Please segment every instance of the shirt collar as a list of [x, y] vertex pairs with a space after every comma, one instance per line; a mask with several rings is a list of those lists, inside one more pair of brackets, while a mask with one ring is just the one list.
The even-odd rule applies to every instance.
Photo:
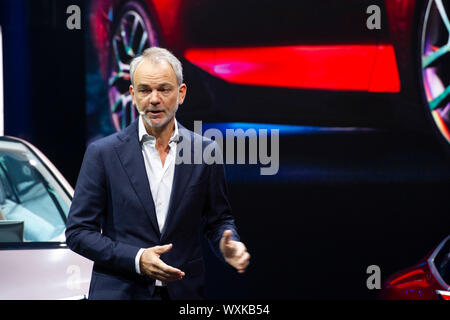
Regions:
[[[138, 128], [139, 140], [141, 143], [145, 141], [150, 141], [154, 143], [156, 143], [156, 138], [153, 136], [148, 134], [145, 128], [143, 117], [144, 116], [140, 115], [139, 118]], [[169, 141], [169, 145], [172, 142], [177, 142], [179, 141], [179, 137], [178, 124], [176, 119], [174, 119], [174, 126], [175, 128], [173, 133]]]

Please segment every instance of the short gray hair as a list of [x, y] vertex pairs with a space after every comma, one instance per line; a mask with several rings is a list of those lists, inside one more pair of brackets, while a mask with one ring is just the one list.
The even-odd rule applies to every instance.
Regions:
[[152, 62], [157, 63], [162, 60], [166, 60], [172, 67], [175, 73], [177, 81], [179, 87], [183, 82], [183, 72], [181, 63], [178, 58], [177, 58], [168, 50], [163, 48], [157, 47], [152, 47], [146, 49], [138, 56], [132, 59], [130, 66], [130, 76], [131, 82], [134, 86], [134, 75], [138, 65], [146, 59]]

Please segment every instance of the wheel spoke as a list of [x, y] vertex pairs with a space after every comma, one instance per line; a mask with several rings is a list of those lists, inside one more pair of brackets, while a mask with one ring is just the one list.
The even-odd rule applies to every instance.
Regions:
[[118, 94], [114, 104], [111, 108], [111, 112], [114, 113], [119, 114], [123, 114], [127, 112], [127, 105], [132, 103], [132, 97], [128, 93]]
[[446, 54], [450, 52], [450, 44], [448, 44], [444, 46], [439, 48], [439, 49], [427, 55], [422, 57], [422, 60], [423, 68], [427, 68], [437, 60], [442, 57]]
[[450, 33], [450, 21], [447, 14], [442, 0], [435, 0], [435, 3], [438, 9], [440, 15], [448, 32]]
[[111, 112], [113, 113], [117, 113], [120, 109], [120, 107], [122, 104], [122, 98], [120, 95], [116, 100], [114, 104], [111, 108]]
[[124, 101], [124, 107], [128, 104], [132, 102], [132, 98], [128, 91], [127, 90], [126, 94], [122, 94], [121, 96], [123, 101]]
[[122, 128], [124, 128], [128, 125], [127, 120], [125, 107], [124, 105], [124, 110], [122, 110], [121, 117], [121, 124]]
[[118, 72], [113, 72], [112, 76], [109, 78], [108, 83], [110, 86], [114, 86], [119, 80], [128, 81], [130, 80], [130, 77], [128, 72], [124, 71], [120, 71]]
[[119, 51], [117, 44], [118, 40], [120, 43], [120, 39], [116, 39], [118, 38], [114, 39], [113, 38], [112, 45], [113, 43], [113, 48], [116, 64], [117, 62], [117, 67], [120, 69], [116, 71], [119, 72], [121, 71], [121, 59]]
[[121, 44], [122, 42], [125, 52], [128, 52], [129, 44], [127, 37], [126, 31], [124, 25], [126, 23], [122, 22], [124, 21], [123, 19], [120, 27], [120, 36], [122, 39]]
[[132, 56], [136, 55], [135, 54], [133, 50], [133, 46], [134, 40], [136, 33], [137, 28], [140, 23], [139, 18], [139, 16], [135, 15], [134, 16], [134, 20], [132, 28], [130, 35], [129, 46], [129, 51], [128, 53]]
[[114, 72], [112, 76], [109, 78], [108, 83], [110, 86], [114, 86], [115, 82], [117, 81], [119, 77], [118, 73]]
[[134, 114], [134, 109], [131, 103], [131, 106], [129, 108], [129, 119], [131, 119], [130, 123], [132, 120], [133, 119], [135, 119]]
[[119, 78], [121, 78], [125, 80], [129, 80], [129, 65], [121, 61], [121, 59], [118, 48], [117, 47], [117, 43], [116, 39], [112, 41], [113, 49], [116, 64], [115, 65], [117, 69], [118, 70], [113, 70], [113, 72], [110, 77], [108, 81], [109, 85], [113, 86]]
[[114, 54], [115, 56], [115, 60], [117, 64], [117, 69], [118, 67], [117, 73], [119, 73], [122, 71], [126, 72], [129, 71], [129, 64], [125, 62], [122, 61], [121, 58], [118, 47], [117, 46], [117, 41], [121, 41], [117, 39], [115, 39], [112, 41]]
[[139, 45], [137, 54], [140, 55], [143, 50], [148, 38], [147, 34], [148, 33], [144, 31], [144, 34], [143, 32], [142, 37]]
[[450, 84], [442, 93], [431, 101], [429, 102], [430, 110], [434, 110], [441, 107], [450, 101]]

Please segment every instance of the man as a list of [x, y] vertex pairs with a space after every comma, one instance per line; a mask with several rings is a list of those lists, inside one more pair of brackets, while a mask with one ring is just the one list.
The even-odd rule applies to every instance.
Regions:
[[94, 261], [89, 294], [89, 299], [204, 299], [204, 269], [200, 236], [203, 231], [215, 253], [239, 272], [244, 272], [249, 263], [250, 256], [237, 232], [228, 199], [223, 164], [201, 164], [179, 163], [180, 154], [194, 149], [178, 150], [183, 140], [185, 145], [200, 138], [202, 149], [215, 142], [201, 137], [186, 129], [176, 121], [175, 116], [179, 104], [183, 104], [187, 89], [182, 77], [182, 66], [178, 59], [165, 49], [153, 47], [144, 51], [142, 55], [134, 59], [130, 66], [131, 85], [130, 90], [133, 103], [141, 116], [124, 130], [90, 144], [87, 149], [79, 175], [68, 219], [66, 232], [67, 244], [74, 251]]

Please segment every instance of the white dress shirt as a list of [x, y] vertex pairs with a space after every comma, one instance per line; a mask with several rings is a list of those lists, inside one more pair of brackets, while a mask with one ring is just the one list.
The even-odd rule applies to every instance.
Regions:
[[[142, 116], [140, 116], [138, 127], [139, 139], [141, 146], [147, 175], [155, 208], [160, 233], [163, 229], [168, 211], [173, 181], [175, 166], [177, 142], [179, 138], [178, 125], [175, 118], [175, 129], [169, 141], [169, 145], [170, 149], [163, 166], [159, 153], [156, 148], [156, 138], [148, 134], [145, 128]], [[141, 275], [139, 262], [142, 254], [145, 249], [141, 248], [136, 256], [135, 261], [136, 272]], [[155, 285], [160, 286], [164, 285], [160, 280], [156, 280]]]

